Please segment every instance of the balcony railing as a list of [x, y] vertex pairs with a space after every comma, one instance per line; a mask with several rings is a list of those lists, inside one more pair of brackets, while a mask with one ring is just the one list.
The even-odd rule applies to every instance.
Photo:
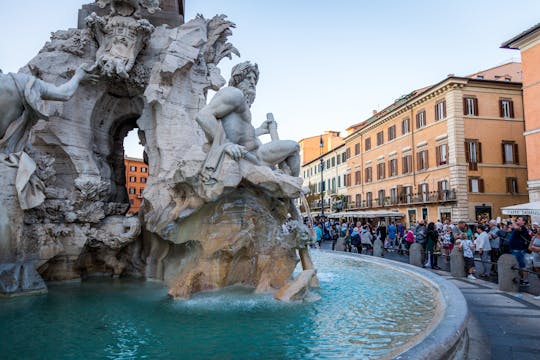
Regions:
[[436, 191], [420, 193], [404, 194], [395, 198], [388, 197], [381, 201], [377, 198], [372, 200], [371, 202], [363, 201], [359, 204], [355, 202], [344, 203], [343, 210], [379, 208], [403, 205], [412, 205], [436, 203], [455, 202], [456, 200], [456, 194], [455, 190], [444, 190], [442, 191]]

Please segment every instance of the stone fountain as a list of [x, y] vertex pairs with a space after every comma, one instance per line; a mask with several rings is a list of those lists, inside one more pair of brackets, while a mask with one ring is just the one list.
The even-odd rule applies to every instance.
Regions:
[[[292, 201], [301, 195], [302, 179], [298, 178], [300, 161], [298, 143], [279, 139], [276, 122], [270, 113], [257, 129], [252, 124], [249, 108], [254, 100], [259, 71], [256, 65], [246, 62], [236, 65], [228, 87], [217, 66], [222, 59], [240, 53], [228, 40], [235, 25], [222, 15], [207, 19], [200, 15], [181, 26], [169, 27], [151, 17], [160, 10], [158, 0], [100, 0], [84, 7], [96, 9], [82, 18], [79, 28], [54, 32], [37, 56], [16, 74], [0, 74], [0, 204], [0, 294], [8, 296], [46, 291], [45, 281], [72, 280], [96, 274], [116, 276], [129, 275], [164, 281], [174, 298], [187, 298], [197, 292], [239, 284], [264, 292], [278, 292], [276, 296], [285, 300], [302, 299], [308, 286], [317, 286], [317, 280], [308, 249], [311, 237]], [[141, 211], [137, 217], [126, 216], [129, 205], [125, 184], [123, 139], [133, 128], [138, 128], [150, 174]], [[304, 271], [290, 284], [291, 276], [300, 256]], [[289, 214], [296, 220], [290, 234], [281, 229]], [[268, 133], [273, 140], [263, 145], [257, 138]], [[211, 102], [206, 101], [208, 90], [218, 91]]]

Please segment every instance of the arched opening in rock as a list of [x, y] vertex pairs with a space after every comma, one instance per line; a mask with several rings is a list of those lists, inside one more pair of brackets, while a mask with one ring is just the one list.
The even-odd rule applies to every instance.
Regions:
[[142, 201], [142, 194], [147, 182], [149, 174], [148, 160], [144, 151], [144, 133], [136, 127], [127, 132], [123, 140], [123, 146], [124, 162], [123, 160], [125, 179], [125, 187], [127, 191], [128, 199], [130, 206], [128, 213], [134, 214], [139, 211]]

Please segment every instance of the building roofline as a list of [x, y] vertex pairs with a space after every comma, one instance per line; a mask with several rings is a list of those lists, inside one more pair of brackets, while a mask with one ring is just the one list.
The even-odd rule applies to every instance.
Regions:
[[[511, 85], [522, 85], [522, 82], [513, 82], [496, 80], [482, 79], [478, 79], [467, 77], [450, 76], [445, 78], [431, 86], [420, 89], [421, 91], [417, 93], [413, 92], [405, 96], [410, 96], [404, 101], [404, 97], [399, 99], [384, 109], [373, 116], [365, 120], [366, 125], [345, 137], [345, 142], [356, 135], [370, 125], [374, 123], [378, 120], [382, 119], [391, 114], [395, 111], [410, 103], [442, 86], [447, 82], [449, 83], [454, 82], [459, 82], [504, 85], [502, 86]], [[386, 113], [382, 114], [385, 111], [386, 109]]]
[[316, 158], [308, 162], [303, 164], [302, 167], [305, 166], [306, 166], [316, 161], [320, 161], [321, 157], [323, 157], [345, 146], [345, 143], [344, 143], [340, 145], [327, 152], [320, 155]]
[[516, 46], [515, 42], [516, 43], [539, 29], [540, 29], [540, 23], [539, 23], [524, 31], [510, 39], [506, 41], [501, 44], [500, 48], [513, 49], [520, 49]]
[[[322, 134], [306, 137], [299, 140], [297, 141], [299, 142], [310, 139], [315, 138], [319, 138], [320, 136], [327, 135], [329, 133], [336, 133], [340, 134], [341, 132], [342, 131], [332, 130], [325, 130]], [[342, 137], [338, 135], [338, 137], [339, 137], [341, 138]]]
[[[464, 77], [469, 78], [474, 80], [477, 79], [472, 76], [476, 75], [493, 70], [501, 67], [506, 66], [510, 64], [521, 64], [521, 62], [515, 61], [508, 61], [508, 62], [486, 69], [476, 72], [466, 76]], [[483, 79], [479, 79], [477, 80], [481, 80]], [[493, 80], [496, 81], [498, 80]]]
[[145, 161], [141, 158], [137, 158], [126, 156], [124, 156], [124, 159], [127, 160], [142, 162], [143, 162]]

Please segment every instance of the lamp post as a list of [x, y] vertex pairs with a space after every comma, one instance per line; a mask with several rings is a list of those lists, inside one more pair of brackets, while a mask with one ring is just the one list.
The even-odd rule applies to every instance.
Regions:
[[325, 190], [323, 174], [324, 167], [323, 150], [324, 147], [323, 138], [321, 134], [320, 139], [320, 164], [321, 184], [320, 192], [321, 196], [321, 219], [323, 219], [323, 235], [324, 233], [324, 227], [325, 229], [324, 222], [324, 190]]

